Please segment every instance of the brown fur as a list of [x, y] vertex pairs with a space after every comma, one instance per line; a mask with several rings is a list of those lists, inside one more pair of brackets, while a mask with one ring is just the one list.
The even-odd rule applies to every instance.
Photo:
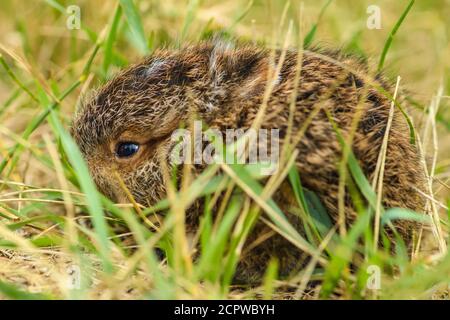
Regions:
[[[240, 46], [233, 48], [223, 43], [216, 44], [206, 43], [177, 50], [162, 50], [123, 71], [101, 88], [95, 96], [78, 113], [73, 124], [72, 133], [86, 159], [94, 179], [100, 190], [116, 201], [127, 201], [126, 196], [119, 186], [112, 172], [117, 170], [136, 200], [143, 205], [150, 205], [165, 197], [164, 181], [158, 160], [170, 148], [170, 133], [195, 112], [208, 126], [221, 129], [250, 127], [261, 105], [271, 63], [270, 51], [252, 46]], [[372, 180], [389, 114], [391, 100], [367, 83], [367, 66], [352, 56], [345, 56], [337, 52], [323, 52], [304, 50], [300, 81], [297, 91], [294, 118], [294, 135], [319, 102], [332, 113], [344, 136], [348, 134], [359, 101], [364, 100], [362, 117], [354, 138], [352, 149], [368, 179]], [[296, 163], [304, 186], [317, 194], [335, 222], [338, 214], [338, 164], [342, 155], [340, 145], [325, 112], [320, 111], [314, 118], [297, 147], [299, 152]], [[422, 188], [424, 179], [418, 152], [409, 140], [409, 131], [403, 116], [396, 109], [390, 133], [385, 167], [383, 204], [387, 207], [401, 207], [419, 211], [423, 210], [423, 200], [415, 190]], [[247, 282], [260, 278], [270, 257], [278, 256], [281, 273], [286, 275], [304, 265], [306, 257], [287, 241], [277, 235], [267, 240], [244, 258], [238, 267], [236, 280]], [[295, 85], [294, 80], [298, 52], [288, 51], [278, 79], [270, 98], [263, 123], [263, 128], [279, 128], [285, 134], [289, 115], [289, 104]], [[138, 141], [142, 146], [137, 155], [128, 160], [118, 159], [114, 156], [114, 147], [117, 141]], [[393, 87], [379, 74], [372, 81], [393, 95]], [[348, 198], [346, 204], [347, 223], [351, 223], [356, 217]], [[301, 232], [301, 223], [295, 215], [288, 214], [289, 219]], [[402, 234], [408, 240], [412, 227], [403, 224]], [[192, 209], [190, 221], [197, 221], [200, 211]], [[251, 238], [265, 229], [262, 223], [256, 226]], [[356, 72], [350, 72], [342, 66], [348, 66]], [[367, 90], [366, 98], [362, 99], [363, 90]], [[275, 198], [286, 198], [278, 193]], [[274, 57], [280, 58], [279, 51]]]

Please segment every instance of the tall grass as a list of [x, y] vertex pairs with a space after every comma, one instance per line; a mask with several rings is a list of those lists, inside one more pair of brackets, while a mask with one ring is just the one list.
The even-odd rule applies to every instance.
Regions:
[[[450, 159], [448, 98], [450, 88], [448, 46], [445, 2], [381, 1], [383, 30], [365, 29], [366, 7], [372, 3], [345, 1], [336, 2], [230, 1], [79, 1], [82, 22], [80, 30], [67, 30], [66, 25], [68, 2], [48, 0], [34, 3], [5, 1], [0, 18], [0, 297], [17, 299], [148, 298], [165, 299], [188, 298], [210, 299], [257, 298], [338, 298], [359, 299], [388, 298], [447, 298], [450, 278], [450, 256], [447, 250], [450, 213]], [[393, 99], [392, 110], [401, 110], [410, 125], [412, 140], [424, 153], [423, 164], [428, 176], [426, 216], [400, 209], [384, 209], [380, 204], [381, 185], [367, 180], [350, 148], [352, 137], [344, 137], [329, 116], [344, 152], [340, 167], [342, 191], [348, 190], [358, 212], [357, 221], [347, 229], [344, 224], [334, 225], [317, 196], [302, 186], [302, 178], [295, 165], [296, 150], [290, 146], [283, 150], [279, 168], [266, 182], [252, 165], [211, 165], [198, 177], [191, 176], [189, 167], [184, 167], [181, 183], [167, 183], [167, 198], [145, 209], [130, 198], [130, 204], [115, 204], [97, 192], [79, 151], [67, 130], [74, 111], [85, 95], [117, 70], [160, 46], [174, 46], [207, 38], [216, 33], [241, 38], [280, 48], [297, 47], [301, 57], [303, 45], [329, 43], [379, 60], [379, 66], [387, 66], [402, 77], [402, 87], [416, 90], [408, 96], [417, 108], [408, 110]], [[250, 247], [277, 232], [311, 257], [305, 269], [288, 279], [278, 277], [278, 261], [271, 261], [261, 286], [230, 285], [239, 259], [248, 249], [244, 244], [257, 219], [267, 224], [271, 231], [257, 239]], [[394, 240], [398, 249], [394, 255], [388, 248], [394, 244], [381, 231], [395, 219], [419, 220], [426, 226], [415, 235], [413, 256], [409, 256], [400, 238]], [[291, 190], [295, 203], [290, 210], [302, 218], [305, 234], [300, 234], [288, 221], [272, 195], [285, 185]], [[200, 198], [205, 204], [199, 230], [193, 235], [188, 235], [184, 224], [185, 210]], [[367, 288], [371, 266], [378, 266], [381, 273], [380, 290]], [[255, 122], [258, 127], [272, 88], [268, 87], [260, 114]], [[382, 181], [384, 156], [380, 155], [378, 175]], [[292, 140], [299, 141], [308, 124], [308, 120]], [[157, 255], [158, 250], [165, 253], [162, 262]], [[282, 58], [273, 75], [281, 70]]]

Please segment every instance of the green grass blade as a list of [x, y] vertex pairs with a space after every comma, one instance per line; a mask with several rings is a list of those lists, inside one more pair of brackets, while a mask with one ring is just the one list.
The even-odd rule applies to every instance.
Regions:
[[47, 295], [27, 292], [19, 289], [12, 285], [7, 283], [0, 280], [0, 292], [7, 297], [11, 299], [18, 300], [47, 300], [51, 299], [51, 297]]
[[[54, 102], [50, 105], [42, 112], [30, 122], [21, 136], [22, 139], [27, 140], [31, 135], [45, 120], [52, 110], [56, 108], [59, 104], [58, 102]], [[20, 152], [23, 148], [20, 144], [15, 144], [9, 151], [5, 157], [0, 164], [0, 173], [2, 173], [6, 166], [11, 160], [11, 167], [10, 171], [14, 168], [18, 160]], [[77, 88], [81, 83], [81, 81], [77, 81], [70, 87], [64, 92], [58, 100], [61, 101], [69, 94]], [[8, 172], [7, 176], [10, 174]]]
[[[361, 168], [354, 154], [351, 149], [347, 144], [331, 114], [327, 110], [326, 114], [330, 122], [331, 123], [343, 150], [349, 148], [348, 153], [348, 160], [347, 164], [354, 180], [356, 184], [367, 201], [372, 208], [376, 210], [377, 203], [377, 199], [376, 194]], [[381, 207], [381, 212], [384, 213], [384, 209], [385, 208]]]
[[114, 53], [113, 52], [113, 46], [117, 36], [117, 32], [118, 26], [121, 18], [122, 12], [121, 7], [122, 6], [118, 5], [114, 14], [110, 29], [105, 41], [104, 45], [104, 49], [103, 66], [102, 64], [104, 76], [105, 75], [106, 75], [109, 67], [112, 62]]
[[318, 26], [319, 23], [328, 6], [331, 4], [332, 0], [328, 0], [323, 7], [322, 7], [316, 22], [311, 28], [307, 35], [305, 36], [303, 46], [306, 47], [311, 44], [313, 40], [317, 30]]
[[38, 100], [35, 96], [19, 79], [13, 72], [4, 59], [3, 55], [0, 52], [0, 63], [3, 67], [12, 80], [24, 91], [28, 94], [33, 101], [38, 102]]
[[378, 66], [379, 71], [383, 68], [386, 57], [395, 35], [414, 4], [415, 0], [411, 0], [406, 8], [395, 25], [390, 34], [384, 46], [380, 59]]
[[77, 178], [80, 185], [81, 189], [85, 194], [86, 198], [87, 206], [91, 215], [98, 243], [99, 250], [105, 272], [110, 273], [113, 271], [113, 267], [110, 255], [110, 244], [108, 238], [108, 229], [104, 215], [99, 194], [96, 189], [91, 177], [87, 166], [78, 148], [78, 147], [69, 134], [63, 127], [58, 118], [56, 113], [52, 111], [51, 114], [51, 122], [60, 138], [65, 152], [67, 155], [70, 162], [77, 174]]
[[[22, 140], [27, 140], [31, 135], [45, 120], [52, 110], [54, 110], [59, 104], [59, 102], [63, 100], [79, 86], [83, 83], [89, 73], [94, 59], [97, 54], [101, 44], [100, 42], [97, 42], [92, 53], [89, 57], [87, 62], [79, 79], [76, 81], [58, 97], [57, 101], [55, 101], [49, 106], [30, 122], [21, 136]], [[20, 144], [16, 143], [8, 152], [0, 164], [0, 175], [11, 160], [11, 168], [6, 176], [9, 176], [9, 174], [15, 166], [18, 160], [20, 152], [22, 148]]]
[[58, 2], [55, 0], [45, 0], [46, 3], [62, 14], [66, 14], [66, 8]]
[[333, 224], [328, 213], [317, 195], [313, 192], [308, 190], [304, 190], [305, 198], [308, 206], [308, 210], [315, 225], [322, 238], [322, 239], [329, 233], [333, 226]]
[[274, 259], [271, 259], [269, 263], [263, 279], [264, 295], [264, 300], [268, 300], [273, 299], [273, 295], [275, 287], [275, 282], [277, 278], [278, 270], [278, 261]]
[[157, 298], [162, 299], [174, 299], [174, 295], [171, 291], [171, 287], [173, 285], [160, 269], [159, 262], [154, 253], [155, 247], [148, 246], [152, 236], [157, 235], [152, 233], [137, 219], [137, 215], [131, 214], [123, 211], [113, 204], [108, 198], [101, 196], [102, 202], [106, 209], [115, 216], [120, 218], [129, 228], [132, 232], [135, 239], [140, 249], [144, 252], [142, 260], [147, 264], [147, 272], [151, 275], [154, 285], [154, 290]]
[[308, 234], [309, 226], [310, 224], [314, 231], [322, 240], [328, 233], [333, 225], [331, 220], [326, 210], [315, 193], [311, 192], [313, 191], [305, 190], [302, 186], [300, 176], [297, 167], [294, 166], [290, 169], [288, 177], [291, 184], [293, 188], [294, 195], [296, 199], [298, 204], [302, 207], [307, 216], [308, 224], [304, 226]]
[[340, 280], [344, 270], [350, 263], [358, 240], [367, 229], [370, 224], [371, 213], [368, 209], [363, 215], [359, 216], [357, 220], [353, 225], [346, 237], [344, 237], [339, 245], [333, 250], [332, 257], [326, 269], [320, 294], [321, 298], [327, 298], [331, 295], [339, 280]]
[[[296, 244], [312, 253], [312, 252], [316, 252], [316, 249], [300, 235], [296, 229], [291, 225], [282, 211], [272, 199], [265, 201], [269, 207], [273, 209], [273, 211], [266, 211], [267, 214], [277, 227], [278, 227], [284, 232], [291, 237], [292, 240], [295, 240]], [[244, 183], [247, 187], [253, 191], [255, 195], [261, 195], [263, 191], [262, 186], [256, 181], [251, 176], [246, 169], [244, 165], [234, 164], [230, 164], [229, 166], [234, 172], [239, 179], [239, 183]]]
[[430, 216], [429, 216], [412, 211], [407, 209], [401, 208], [393, 208], [386, 210], [386, 211], [381, 218], [381, 221], [383, 225], [387, 224], [395, 220], [405, 220], [418, 222], [423, 223], [430, 223], [431, 221]]
[[234, 196], [231, 200], [220, 224], [216, 232], [211, 235], [208, 245], [202, 248], [202, 256], [197, 270], [199, 278], [205, 278], [213, 282], [217, 280], [219, 276], [222, 272], [221, 268], [222, 264], [222, 260], [230, 234], [230, 232], [235, 221], [240, 212], [243, 202], [241, 196]]
[[226, 33], [231, 34], [235, 28], [247, 15], [251, 10], [253, 6], [254, 2], [254, 0], [250, 0], [246, 7], [237, 17], [228, 28], [227, 27]]
[[121, 6], [131, 31], [134, 43], [137, 44], [139, 51], [143, 54], [148, 54], [149, 50], [144, 30], [140, 16], [137, 8], [132, 0], [119, 0]]
[[191, 25], [194, 20], [199, 4], [200, 0], [189, 0], [189, 2], [186, 15], [184, 22], [179, 40], [179, 45], [183, 42]]

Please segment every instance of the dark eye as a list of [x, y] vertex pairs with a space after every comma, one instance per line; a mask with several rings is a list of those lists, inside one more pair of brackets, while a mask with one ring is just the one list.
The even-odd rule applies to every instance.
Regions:
[[132, 142], [119, 142], [116, 148], [116, 156], [120, 158], [125, 158], [130, 157], [136, 153], [139, 149], [139, 144]]

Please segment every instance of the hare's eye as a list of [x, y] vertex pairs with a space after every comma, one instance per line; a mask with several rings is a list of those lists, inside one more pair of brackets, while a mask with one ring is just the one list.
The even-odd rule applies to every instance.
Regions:
[[127, 158], [133, 156], [139, 149], [139, 144], [138, 144], [134, 142], [121, 142], [117, 144], [116, 149], [116, 156], [120, 158]]

